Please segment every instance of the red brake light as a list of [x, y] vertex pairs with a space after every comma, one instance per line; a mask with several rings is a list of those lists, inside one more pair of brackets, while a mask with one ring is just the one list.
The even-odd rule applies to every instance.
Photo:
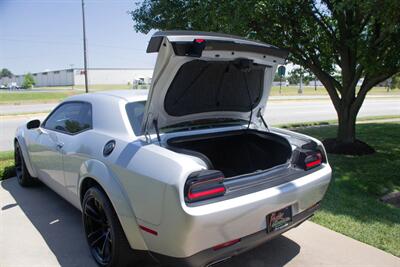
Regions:
[[189, 177], [185, 187], [185, 196], [186, 202], [193, 202], [203, 200], [220, 196], [225, 195], [226, 189], [223, 183], [224, 177], [221, 172], [217, 171], [212, 171], [206, 170], [208, 171], [204, 171], [194, 174]]
[[322, 161], [322, 156], [320, 152], [317, 152], [307, 156], [304, 161], [305, 163], [305, 169], [307, 170], [318, 166], [321, 165]]
[[194, 41], [195, 43], [199, 43], [200, 44], [205, 42], [205, 39], [195, 39]]
[[221, 187], [214, 188], [209, 190], [202, 191], [194, 193], [190, 191], [188, 196], [190, 200], [194, 200], [199, 198], [211, 196], [222, 193], [225, 193], [225, 187], [221, 186]]

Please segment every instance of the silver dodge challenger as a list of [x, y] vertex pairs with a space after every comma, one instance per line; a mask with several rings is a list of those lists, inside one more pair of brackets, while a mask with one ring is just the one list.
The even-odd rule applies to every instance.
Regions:
[[331, 171], [324, 148], [320, 141], [308, 136], [269, 126], [263, 115], [277, 65], [284, 63], [287, 52], [271, 45], [224, 34], [182, 31], [155, 32], [148, 45], [147, 52], [158, 52], [150, 91], [135, 90], [100, 92], [69, 97], [57, 106], [43, 122], [32, 120], [17, 129], [14, 142], [17, 178], [21, 186], [28, 186], [41, 181], [81, 211], [86, 238], [93, 258], [101, 266], [133, 266], [147, 258], [169, 266], [210, 266], [255, 247], [302, 223], [317, 210], [331, 180]]

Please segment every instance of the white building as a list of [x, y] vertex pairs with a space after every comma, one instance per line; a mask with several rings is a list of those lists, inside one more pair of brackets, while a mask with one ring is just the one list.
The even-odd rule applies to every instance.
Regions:
[[[88, 71], [88, 83], [91, 85], [98, 85], [100, 84], [105, 85], [130, 84], [137, 84], [142, 82], [147, 83], [150, 81], [153, 73], [153, 69], [120, 68], [90, 68]], [[32, 73], [36, 83], [36, 86], [41, 86], [45, 87], [50, 86], [61, 86], [84, 85], [85, 82], [84, 77], [84, 69], [80, 68], [74, 68], [72, 69], [67, 69], [61, 70]], [[18, 86], [22, 85], [24, 79], [24, 75], [15, 75], [14, 77], [10, 78], [5, 77], [0, 80], [0, 85], [7, 85], [15, 82]]]

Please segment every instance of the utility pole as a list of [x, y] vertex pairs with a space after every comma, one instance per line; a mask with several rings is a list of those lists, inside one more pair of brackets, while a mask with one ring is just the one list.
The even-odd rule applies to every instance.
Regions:
[[71, 89], [74, 90], [74, 81], [75, 83], [74, 78], [74, 74], [75, 76], [74, 69], [74, 64], [70, 64], [72, 76], [72, 82]]
[[85, 9], [84, 0], [81, 1], [82, 5], [82, 13], [83, 31], [83, 39], [84, 57], [84, 66], [85, 84], [85, 92], [88, 93], [88, 85], [87, 68], [87, 56], [86, 39], [85, 21], [85, 14], [84, 7]]

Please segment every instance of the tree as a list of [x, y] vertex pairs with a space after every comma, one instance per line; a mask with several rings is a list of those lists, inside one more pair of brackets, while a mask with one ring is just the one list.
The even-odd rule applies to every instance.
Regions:
[[390, 89], [400, 89], [400, 73], [399, 73], [395, 75], [391, 78], [390, 85]]
[[301, 68], [295, 68], [293, 69], [292, 69], [289, 75], [290, 75], [289, 82], [291, 84], [299, 84], [300, 82], [300, 78], [302, 77], [302, 83], [308, 85], [311, 79], [311, 75], [310, 77], [308, 71]]
[[25, 88], [31, 88], [35, 85], [35, 81], [33, 75], [31, 73], [27, 73], [24, 77], [24, 82], [23, 80], [22, 87]]
[[[357, 115], [368, 92], [376, 85], [400, 71], [400, 15], [400, 6], [397, 0], [274, 0], [267, 1], [257, 0], [210, 0], [206, 1], [184, 0], [143, 0], [131, 14], [137, 31], [146, 33], [153, 29], [185, 29], [223, 32], [260, 40], [287, 49], [290, 53], [289, 60], [312, 71], [325, 87], [328, 92], [337, 113], [339, 125], [336, 139], [326, 142], [328, 151], [343, 153], [354, 152], [353, 147], [364, 147], [356, 138], [355, 124]], [[356, 90], [357, 81], [364, 79], [360, 89]], [[339, 80], [335, 73], [335, 69], [340, 71]]]
[[11, 78], [13, 77], [13, 73], [9, 70], [7, 68], [3, 68], [0, 72], [0, 78], [6, 77]]
[[292, 71], [289, 72], [288, 76], [288, 80], [289, 84], [294, 85], [296, 85], [300, 83], [300, 76], [298, 72], [292, 70]]

